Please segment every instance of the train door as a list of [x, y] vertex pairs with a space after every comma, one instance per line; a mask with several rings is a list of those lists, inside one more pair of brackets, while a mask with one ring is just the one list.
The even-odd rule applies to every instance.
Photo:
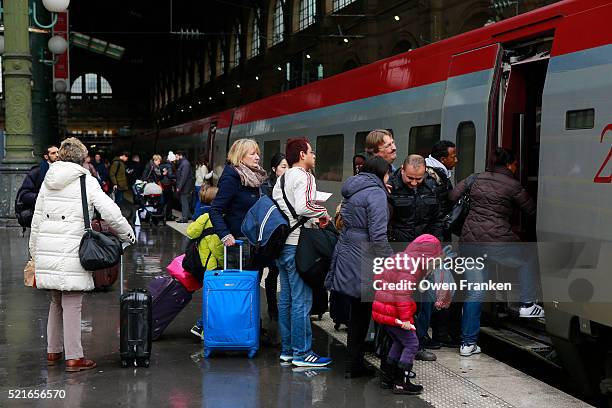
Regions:
[[495, 113], [497, 98], [499, 72], [500, 48], [498, 43], [453, 56], [449, 70], [442, 112], [442, 124], [441, 139], [456, 141], [459, 161], [455, 173], [455, 182], [459, 181], [473, 173], [483, 171], [486, 163], [487, 149], [490, 145], [489, 140], [492, 136], [496, 127], [496, 116], [490, 113]]
[[[519, 167], [516, 176], [533, 200], [537, 200], [540, 144], [540, 131], [542, 104], [542, 98], [548, 65], [552, 36], [543, 36], [539, 39], [532, 39], [521, 43], [505, 44], [501, 60], [501, 72], [499, 84], [497, 113], [498, 119], [491, 146], [500, 146], [513, 150], [517, 156]], [[510, 293], [496, 292], [496, 299], [499, 303], [490, 312], [496, 317], [509, 316], [501, 325], [514, 331], [530, 336], [543, 332], [544, 328], [542, 322], [525, 319], [514, 319], [518, 314], [518, 289]], [[537, 243], [535, 220], [517, 212], [513, 224], [513, 231], [518, 234], [523, 242]], [[515, 269], [497, 266], [497, 276], [491, 276], [498, 281], [512, 281], [513, 287], [519, 287], [519, 280]], [[548, 352], [548, 347], [538, 343], [532, 343], [535, 352]], [[532, 249], [534, 257], [537, 253], [534, 243]]]
[[[502, 66], [502, 79], [500, 85], [500, 94], [502, 103], [500, 117], [500, 125], [498, 129], [498, 145], [511, 149], [516, 153], [519, 165], [517, 177], [533, 199], [537, 201], [538, 191], [538, 184], [542, 98], [548, 65], [550, 49], [552, 44], [552, 37], [543, 37], [537, 40], [531, 40], [522, 44], [511, 45], [505, 47]], [[536, 242], [536, 223], [522, 215], [518, 215], [514, 223], [515, 230], [524, 241], [531, 242]]]

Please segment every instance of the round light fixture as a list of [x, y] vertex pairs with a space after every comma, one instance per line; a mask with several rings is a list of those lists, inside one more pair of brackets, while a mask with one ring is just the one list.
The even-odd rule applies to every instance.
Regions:
[[42, 0], [42, 2], [44, 6], [48, 11], [58, 13], [65, 12], [68, 7], [70, 3], [70, 0]]
[[395, 21], [400, 21], [400, 17], [397, 15], [395, 15], [394, 18]]
[[54, 35], [49, 39], [48, 43], [48, 47], [50, 51], [54, 54], [62, 54], [66, 51], [68, 47], [68, 43], [64, 37], [58, 35]]
[[54, 88], [55, 92], [62, 93], [67, 91], [68, 87], [67, 83], [65, 80], [61, 79], [58, 79], [54, 81]]

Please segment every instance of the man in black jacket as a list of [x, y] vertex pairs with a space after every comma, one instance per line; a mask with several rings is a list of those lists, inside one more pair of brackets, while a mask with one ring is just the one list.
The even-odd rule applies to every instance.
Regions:
[[[54, 145], [49, 145], [43, 155], [43, 159], [40, 164], [33, 167], [26, 176], [17, 194], [16, 201], [16, 212], [29, 212], [33, 213], [38, 194], [42, 185], [45, 175], [49, 168], [50, 164], [58, 160], [58, 147]], [[27, 216], [28, 219], [29, 217], [28, 228], [31, 221], [31, 215]]]
[[[406, 245], [422, 234], [432, 234], [442, 242], [443, 238], [442, 221], [443, 217], [442, 208], [437, 192], [438, 187], [435, 179], [427, 173], [425, 161], [421, 155], [409, 155], [405, 160], [401, 168], [395, 172], [389, 181], [391, 187], [390, 202], [393, 210], [388, 231], [390, 241], [401, 242]], [[426, 337], [430, 322], [433, 305], [429, 299], [422, 298], [418, 305], [418, 310], [416, 324], [420, 348], [415, 357], [416, 360], [435, 361], [437, 357], [431, 352], [424, 349], [423, 344]]]
[[[426, 159], [427, 171], [436, 181], [437, 185], [437, 193], [442, 209], [443, 216], [446, 216], [452, 209], [454, 203], [449, 197], [449, 193], [453, 188], [451, 177], [452, 177], [452, 171], [458, 162], [456, 145], [452, 141], [442, 140], [433, 145], [431, 153]], [[427, 348], [436, 349], [442, 346], [453, 347], [458, 347], [460, 342], [461, 302], [453, 302], [449, 309], [433, 310], [431, 321], [432, 333], [432, 339], [425, 338], [424, 345]], [[452, 242], [452, 233], [448, 230], [444, 230], [444, 242]]]
[[183, 217], [176, 222], [182, 223], [186, 223], [190, 220], [192, 215], [190, 207], [190, 204], [195, 181], [191, 165], [188, 160], [184, 152], [179, 151], [175, 154], [178, 161], [176, 177], [176, 182], [177, 192], [180, 198], [182, 216]]
[[427, 173], [424, 157], [417, 155], [408, 155], [401, 168], [396, 171], [389, 180], [391, 187], [390, 201], [393, 211], [390, 221], [389, 230], [389, 237], [390, 241], [410, 243], [418, 236], [427, 233], [435, 236], [443, 241], [442, 212], [441, 204], [437, 195], [437, 182]]

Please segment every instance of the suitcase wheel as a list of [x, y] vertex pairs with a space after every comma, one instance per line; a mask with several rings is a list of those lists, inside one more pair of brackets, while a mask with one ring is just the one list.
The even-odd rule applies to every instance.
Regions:
[[138, 362], [138, 366], [141, 366], [147, 368], [150, 366], [150, 360], [148, 359], [144, 359]]
[[211, 354], [211, 350], [209, 350], [205, 349], [203, 355], [205, 356], [203, 357], [207, 359], [209, 358]]
[[248, 353], [248, 358], [250, 359], [254, 358], [257, 352], [257, 350], [250, 350]]
[[127, 360], [123, 359], [121, 361], [121, 365], [123, 368], [127, 368], [129, 366], [129, 362]]

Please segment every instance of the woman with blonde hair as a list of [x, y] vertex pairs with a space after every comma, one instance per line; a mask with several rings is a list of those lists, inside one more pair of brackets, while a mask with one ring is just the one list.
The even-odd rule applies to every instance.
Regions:
[[228, 152], [227, 163], [218, 182], [218, 193], [212, 203], [209, 213], [215, 231], [225, 246], [231, 246], [235, 244], [235, 239], [241, 236], [241, 226], [247, 212], [259, 198], [260, 187], [266, 179], [266, 172], [259, 166], [260, 156], [260, 150], [256, 141], [251, 139], [238, 139], [233, 144]]
[[77, 138], [68, 138], [62, 142], [59, 151], [59, 161], [53, 163], [46, 175], [36, 202], [29, 243], [30, 253], [35, 264], [36, 288], [50, 290], [51, 301], [47, 326], [48, 365], [57, 365], [65, 353], [67, 373], [91, 369], [96, 366], [96, 362], [84, 358], [81, 340], [81, 312], [83, 293], [94, 289], [93, 274], [82, 267], [79, 258], [79, 247], [85, 228], [81, 194], [81, 176], [85, 177], [86, 198], [90, 215], [94, 215], [94, 208], [116, 233], [121, 241], [135, 243], [134, 234], [130, 226], [113, 200], [103, 192], [98, 182], [83, 165], [87, 156], [87, 148]]

